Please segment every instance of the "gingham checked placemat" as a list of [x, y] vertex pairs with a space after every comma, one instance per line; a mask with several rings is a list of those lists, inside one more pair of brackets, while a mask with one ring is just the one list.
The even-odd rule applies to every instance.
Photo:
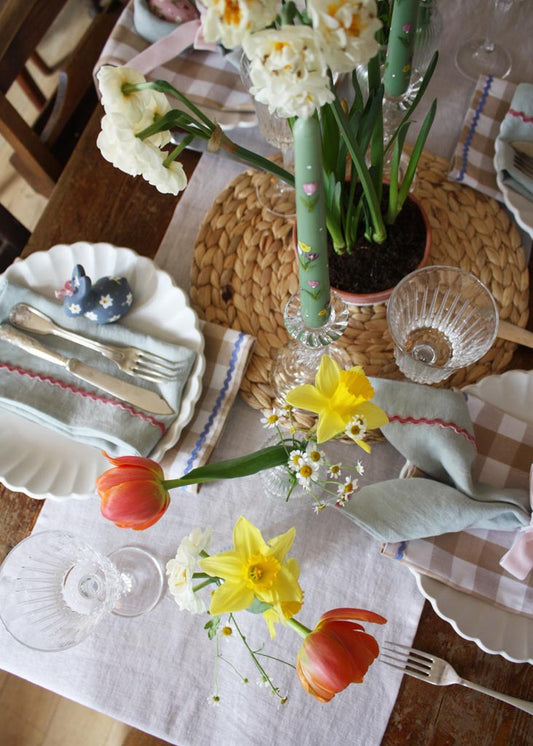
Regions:
[[[192, 420], [184, 430], [177, 445], [166, 453], [161, 463], [166, 479], [178, 478], [192, 469], [207, 463], [221, 433], [229, 411], [238, 392], [242, 378], [246, 369], [255, 339], [251, 336], [210, 322], [201, 322], [205, 345], [206, 370], [203, 379], [203, 389]], [[200, 485], [189, 485], [186, 490], [197, 493]]]
[[[385, 544], [382, 548], [383, 555], [408, 564], [414, 569], [460, 590], [486, 599], [514, 612], [533, 617], [533, 572], [523, 582], [508, 574], [498, 562], [511, 546], [516, 536], [514, 532], [482, 530], [472, 530], [405, 542]], [[478, 450], [475, 476], [478, 481], [502, 487], [518, 487], [529, 490], [529, 472], [533, 457], [533, 425], [528, 424], [469, 394], [465, 395], [469, 412], [474, 428]]]
[[451, 170], [448, 176], [450, 180], [465, 184], [500, 201], [504, 201], [496, 182], [496, 173], [493, 165], [494, 151], [494, 142], [499, 132], [500, 125], [509, 108], [517, 84], [490, 76], [480, 76], [464, 120], [459, 139], [454, 153]]
[[[164, 61], [149, 71], [144, 66], [132, 64], [150, 79], [162, 79], [166, 80], [197, 104], [220, 110], [254, 113], [253, 101], [242, 85], [238, 71], [221, 53], [189, 49], [185, 52]], [[125, 65], [150, 47], [149, 43], [135, 32], [133, 2], [131, 1], [124, 9], [104, 47], [95, 68], [95, 73], [103, 64]]]

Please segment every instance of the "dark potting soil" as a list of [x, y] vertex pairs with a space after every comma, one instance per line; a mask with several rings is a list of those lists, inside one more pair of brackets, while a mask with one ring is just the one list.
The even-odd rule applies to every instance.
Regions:
[[381, 244], [373, 244], [362, 239], [352, 253], [340, 256], [330, 246], [329, 253], [330, 283], [332, 287], [346, 292], [361, 293], [372, 293], [392, 288], [405, 276], [416, 269], [423, 257], [426, 241], [426, 226], [421, 212], [416, 203], [408, 199], [394, 225], [388, 227], [387, 239]]

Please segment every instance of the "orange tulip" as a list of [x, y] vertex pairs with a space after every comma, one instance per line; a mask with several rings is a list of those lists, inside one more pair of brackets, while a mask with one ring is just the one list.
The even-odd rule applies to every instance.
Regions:
[[385, 618], [370, 611], [351, 608], [332, 609], [322, 615], [313, 631], [309, 631], [297, 655], [296, 669], [301, 684], [306, 691], [320, 701], [327, 702], [351, 683], [361, 683], [369, 667], [380, 652], [378, 644], [373, 636], [365, 632], [363, 627], [352, 620], [360, 620], [382, 624], [386, 622]]
[[114, 522], [116, 526], [138, 530], [145, 529], [157, 522], [167, 509], [170, 502], [170, 496], [164, 483], [164, 474], [159, 464], [151, 459], [133, 456], [112, 458], [103, 453], [115, 467], [101, 474], [96, 481], [96, 488], [101, 500], [101, 512], [104, 517]]

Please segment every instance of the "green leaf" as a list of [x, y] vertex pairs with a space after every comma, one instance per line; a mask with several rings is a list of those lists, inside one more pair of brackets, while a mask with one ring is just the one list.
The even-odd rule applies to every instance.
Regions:
[[415, 175], [419, 160], [422, 154], [424, 146], [430, 131], [436, 113], [437, 103], [436, 98], [432, 103], [427, 113], [412, 151], [411, 158], [407, 168], [399, 191], [397, 213], [401, 210], [406, 199], [409, 193], [410, 188]]
[[302, 448], [304, 444], [297, 440], [288, 444], [282, 443], [271, 446], [241, 457], [210, 464], [194, 469], [178, 479], [170, 480], [164, 480], [163, 483], [166, 489], [192, 484], [202, 483], [224, 479], [229, 479], [251, 475], [263, 470], [286, 464], [290, 450]]
[[218, 628], [220, 623], [221, 617], [220, 615], [216, 615], [211, 617], [211, 619], [204, 625], [204, 629], [206, 629], [208, 633], [208, 638], [211, 640], [215, 638], [217, 633]]

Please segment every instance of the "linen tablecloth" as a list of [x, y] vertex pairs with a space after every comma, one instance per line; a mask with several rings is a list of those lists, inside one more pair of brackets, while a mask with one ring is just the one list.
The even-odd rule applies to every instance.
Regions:
[[[24, 648], [0, 628], [0, 665], [6, 670], [180, 746], [248, 746], [283, 743], [289, 746], [335, 744], [379, 744], [397, 696], [401, 675], [376, 661], [361, 686], [352, 686], [327, 705], [320, 704], [301, 689], [293, 669], [275, 662], [266, 667], [289, 700], [282, 708], [264, 687], [257, 687], [257, 677], [237, 639], [230, 638], [225, 654], [251, 681], [244, 686], [229, 668], [219, 665], [220, 707], [209, 706], [208, 700], [213, 693], [214, 646], [202, 627], [208, 619], [181, 612], [168, 593], [150, 614], [132, 620], [111, 616], [87, 640], [71, 650], [57, 653], [41, 653]], [[299, 560], [305, 603], [297, 618], [312, 628], [323, 611], [340, 606], [368, 607], [389, 619], [383, 627], [367, 625], [378, 640], [395, 639], [411, 644], [424, 602], [408, 569], [381, 556], [379, 544], [332, 508], [315, 515], [311, 505], [278, 503], [264, 495], [258, 476], [204, 485], [197, 496], [182, 489], [173, 491], [170, 509], [160, 522], [140, 534], [119, 529], [101, 517], [97, 498], [75, 503], [46, 501], [34, 531], [63, 528], [83, 536], [97, 548], [107, 552], [129, 542], [149, 548], [164, 562], [174, 556], [178, 543], [195, 527], [213, 525], [212, 553], [230, 547], [232, 526], [241, 513], [259, 527], [267, 539], [295, 526], [297, 536], [291, 554]], [[237, 166], [208, 154], [203, 157], [173, 219], [188, 231], [176, 234], [171, 224], [155, 260], [172, 273], [179, 284], [186, 283], [195, 232], [210, 202], [233, 175]], [[238, 456], [263, 445], [272, 434], [261, 427], [259, 414], [237, 399], [229, 415], [220, 441], [211, 460]], [[330, 455], [341, 460], [362, 458], [366, 468], [365, 480], [376, 481], [398, 474], [403, 459], [386, 443], [375, 444], [370, 458], [354, 447], [336, 443]], [[270, 643], [264, 620], [256, 615], [241, 614], [238, 618], [253, 645], [266, 643], [268, 654], [294, 662], [301, 640], [292, 630], [280, 627], [276, 639]], [[179, 234], [180, 254], [171, 249]], [[199, 207], [189, 213], [190, 202]]]

